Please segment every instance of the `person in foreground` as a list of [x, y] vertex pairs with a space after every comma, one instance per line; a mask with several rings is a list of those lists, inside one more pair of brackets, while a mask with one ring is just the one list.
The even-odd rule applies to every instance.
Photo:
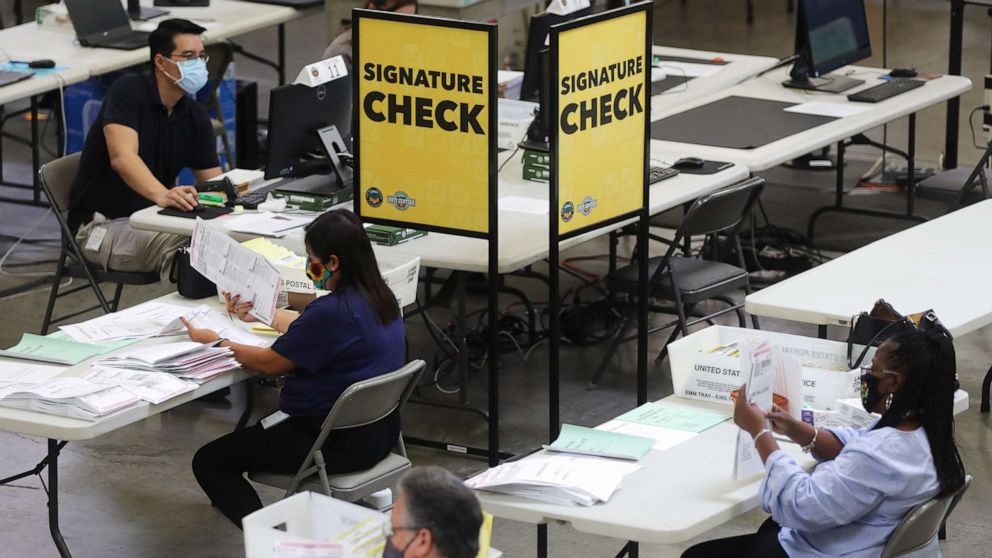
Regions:
[[188, 244], [189, 239], [181, 235], [135, 230], [127, 221], [132, 213], [153, 205], [191, 211], [197, 205], [195, 188], [191, 185], [173, 186], [183, 167], [191, 168], [196, 181], [210, 180], [221, 173], [211, 124], [206, 110], [191, 97], [208, 82], [207, 55], [201, 38], [204, 28], [184, 19], [166, 19], [149, 36], [151, 73], [147, 75], [130, 74], [122, 76], [113, 83], [87, 135], [70, 195], [69, 222], [86, 259], [114, 271], [137, 272], [159, 271], [166, 278], [177, 248]]
[[[866, 410], [883, 415], [872, 425], [862, 429], [835, 428], [818, 430], [777, 409], [767, 415], [741, 397], [735, 402], [734, 422], [751, 435], [767, 470], [760, 489], [762, 507], [772, 515], [755, 534], [705, 542], [685, 551], [683, 558], [718, 556], [753, 557], [878, 557], [894, 529], [912, 508], [937, 496], [952, 494], [964, 484], [965, 471], [953, 437], [953, 400], [955, 388], [955, 353], [950, 337], [936, 332], [914, 331], [896, 336], [880, 346], [870, 364], [862, 367], [862, 402]], [[782, 451], [766, 425], [768, 418], [776, 431], [799, 444], [820, 462], [811, 475], [805, 472], [789, 455]]]
[[383, 558], [475, 558], [479, 550], [479, 535], [483, 520], [480, 504], [472, 491], [458, 478], [448, 471], [439, 467], [430, 466], [413, 468], [399, 483], [399, 493], [386, 528]]
[[[285, 310], [277, 312], [271, 326], [284, 333], [269, 349], [243, 345], [219, 338], [214, 331], [195, 328], [183, 320], [193, 341], [230, 347], [236, 359], [247, 369], [268, 377], [284, 377], [278, 409], [288, 417], [267, 427], [259, 424], [227, 434], [203, 446], [193, 457], [193, 473], [213, 505], [240, 529], [242, 517], [262, 507], [261, 501], [243, 474], [252, 471], [293, 474], [298, 471], [319, 433], [324, 419], [343, 391], [356, 382], [391, 372], [404, 365], [405, 330], [396, 300], [381, 277], [371, 244], [359, 219], [349, 210], [337, 210], [324, 213], [306, 227], [307, 273], [317, 288], [332, 292], [309, 303], [299, 315]], [[328, 473], [344, 473], [368, 469], [386, 457], [397, 442], [400, 430], [400, 417], [396, 411], [386, 418], [365, 426], [331, 431], [322, 449]], [[228, 309], [248, 320], [250, 305], [228, 296]]]

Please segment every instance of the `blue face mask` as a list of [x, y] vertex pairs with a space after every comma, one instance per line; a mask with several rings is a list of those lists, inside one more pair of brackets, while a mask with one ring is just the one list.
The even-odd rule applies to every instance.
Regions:
[[170, 58], [166, 58], [177, 66], [180, 72], [180, 77], [176, 78], [166, 73], [168, 77], [172, 78], [177, 85], [189, 94], [194, 94], [205, 86], [208, 80], [208, 73], [205, 62], [201, 59], [185, 60], [177, 62]]

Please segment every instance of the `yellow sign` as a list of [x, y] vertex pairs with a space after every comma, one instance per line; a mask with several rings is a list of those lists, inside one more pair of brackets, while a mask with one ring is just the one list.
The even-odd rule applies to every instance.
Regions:
[[645, 203], [645, 150], [647, 139], [646, 124], [650, 110], [646, 76], [650, 69], [648, 50], [648, 12], [642, 8], [622, 15], [605, 14], [586, 23], [563, 24], [563, 29], [552, 28], [552, 57], [557, 52], [557, 70], [553, 93], [556, 98], [557, 172], [559, 235], [567, 235], [639, 210]]
[[493, 88], [495, 29], [492, 25], [356, 10], [355, 28], [356, 129], [356, 205], [361, 216], [396, 224], [481, 236], [489, 233], [491, 179], [495, 177], [490, 157], [495, 156], [494, 127], [495, 95]]

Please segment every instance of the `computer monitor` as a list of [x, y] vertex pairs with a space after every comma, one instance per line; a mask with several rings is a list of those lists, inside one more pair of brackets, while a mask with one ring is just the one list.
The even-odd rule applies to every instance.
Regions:
[[524, 74], [521, 86], [520, 100], [538, 101], [542, 77], [540, 55], [541, 51], [547, 48], [547, 40], [551, 26], [567, 21], [588, 15], [592, 13], [592, 7], [581, 9], [566, 15], [560, 15], [548, 12], [537, 14], [531, 17], [525, 54], [524, 69]]
[[790, 73], [790, 80], [782, 83], [787, 87], [828, 92], [841, 92], [859, 85], [865, 81], [838, 76], [826, 76], [829, 72], [872, 56], [871, 50], [864, 0], [800, 0], [798, 4], [796, 35], [796, 59]]
[[312, 175], [315, 169], [330, 170], [326, 160], [322, 160], [319, 165], [314, 165], [314, 155], [320, 156], [320, 143], [319, 130], [333, 124], [341, 132], [350, 153], [352, 146], [351, 141], [352, 95], [351, 75], [348, 75], [315, 87], [295, 84], [280, 86], [270, 92], [269, 121], [265, 175], [266, 179]]
[[534, 120], [528, 130], [526, 139], [520, 146], [531, 149], [548, 151], [549, 117], [549, 105], [551, 85], [549, 47], [547, 40], [551, 26], [591, 14], [592, 6], [564, 15], [545, 12], [531, 17], [525, 59], [525, 70], [522, 82], [520, 99], [539, 102], [539, 106]]

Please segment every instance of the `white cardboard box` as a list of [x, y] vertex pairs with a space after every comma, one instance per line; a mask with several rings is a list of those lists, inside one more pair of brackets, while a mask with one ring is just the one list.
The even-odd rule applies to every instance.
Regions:
[[837, 399], [857, 397], [860, 371], [836, 370], [841, 367], [846, 368], [846, 343], [787, 334], [719, 325], [715, 325], [691, 334], [670, 344], [669, 349], [674, 391], [677, 396], [731, 405], [730, 392], [739, 388], [741, 384], [740, 358], [707, 353], [715, 347], [743, 340], [769, 340], [773, 346], [785, 353], [795, 356], [803, 365], [803, 388], [804, 406], [824, 410], [835, 410]]
[[[301, 492], [273, 503], [245, 517], [242, 521], [245, 543], [246, 558], [278, 558], [279, 546], [288, 543], [308, 543], [334, 541], [341, 533], [358, 525], [360, 530], [369, 534], [369, 541], [377, 535], [376, 543], [382, 539], [382, 525], [388, 521], [387, 514], [312, 492]], [[502, 558], [502, 552], [490, 547], [487, 553], [480, 551], [480, 555], [489, 558]], [[363, 547], [363, 556], [378, 556], [382, 553], [367, 554], [376, 547]], [[350, 558], [356, 554], [346, 552], [342, 555]]]

